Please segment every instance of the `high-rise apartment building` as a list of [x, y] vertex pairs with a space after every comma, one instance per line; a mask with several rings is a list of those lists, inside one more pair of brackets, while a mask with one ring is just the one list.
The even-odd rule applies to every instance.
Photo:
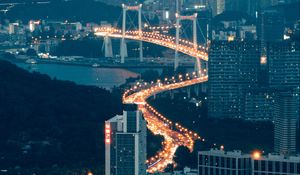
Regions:
[[275, 97], [276, 91], [273, 89], [268, 88], [264, 87], [258, 87], [260, 88], [249, 89], [245, 94], [244, 116], [243, 117], [247, 120], [272, 120], [273, 122], [274, 117], [274, 113]]
[[260, 12], [259, 17], [257, 28], [258, 32], [258, 36], [259, 40], [262, 40], [267, 42], [282, 41], [284, 38], [284, 15], [276, 10], [263, 10], [265, 11]]
[[[286, 89], [290, 89], [290, 96], [282, 99], [280, 97], [278, 103], [281, 103], [287, 107], [285, 108], [279, 104], [277, 106], [277, 116], [278, 120], [277, 125], [275, 123], [275, 151], [280, 152], [294, 152], [295, 143], [296, 127], [296, 122], [300, 120], [300, 103], [299, 105], [300, 97], [300, 45], [299, 41], [297, 42], [285, 41], [283, 42], [269, 43], [268, 48], [268, 52], [267, 56], [269, 68], [269, 86], [273, 88]], [[295, 112], [298, 111], [298, 113]]]
[[282, 92], [278, 92], [276, 96], [275, 111], [274, 109], [275, 114], [274, 121], [275, 119], [274, 126], [274, 148], [275, 152], [286, 155], [290, 154], [294, 154], [296, 151], [296, 139], [297, 121], [299, 117], [299, 100], [298, 93], [292, 90], [285, 90]]
[[146, 175], [146, 122], [143, 117], [142, 113], [137, 109], [137, 105], [133, 104], [124, 105], [123, 115], [118, 115], [110, 119], [105, 122], [105, 175]]
[[259, 45], [256, 41], [243, 42], [239, 42], [235, 41], [231, 42], [223, 41], [216, 41], [212, 43], [209, 51], [208, 72], [209, 77], [208, 88], [208, 115], [211, 117], [215, 117], [219, 118], [228, 117], [238, 118], [242, 117], [243, 110], [244, 106], [244, 95], [246, 90], [256, 86], [258, 79], [258, 71], [260, 64], [259, 56], [260, 57]]
[[300, 52], [300, 43], [298, 42], [285, 41], [283, 42], [277, 42], [269, 43], [268, 48], [268, 52], [267, 57], [269, 64], [269, 83], [271, 87], [278, 88], [287, 87], [291, 87], [299, 89], [300, 87]]

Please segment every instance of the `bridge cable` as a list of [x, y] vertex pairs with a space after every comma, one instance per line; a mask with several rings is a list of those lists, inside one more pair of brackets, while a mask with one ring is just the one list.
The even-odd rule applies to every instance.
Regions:
[[142, 13], [142, 15], [144, 18], [149, 27], [151, 27], [151, 25], [149, 21], [146, 17], [144, 13]]
[[[181, 29], [183, 36], [184, 34], [185, 39], [184, 37], [184, 40], [190, 40], [190, 39], [187, 34], [187, 29], [191, 27], [189, 27], [191, 25], [185, 25], [184, 29], [183, 27], [182, 27], [182, 31]], [[185, 21], [186, 23], [188, 22], [186, 21]], [[182, 26], [184, 25], [180, 25]], [[193, 28], [191, 28], [191, 29], [192, 29]], [[193, 33], [193, 32], [192, 31], [192, 33]]]
[[[129, 31], [133, 25], [133, 29], [136, 29], [137, 28], [134, 23], [133, 19], [131, 18], [129, 14], [127, 14], [130, 24], [128, 28]], [[137, 14], [135, 14], [134, 18], [138, 17], [137, 16]]]
[[206, 38], [203, 33], [203, 32], [199, 23], [197, 21], [197, 26], [200, 31], [202, 37], [204, 42], [206, 43]]
[[[118, 26], [114, 26], [116, 27], [120, 27], [118, 25], [120, 21], [122, 16], [122, 13], [120, 13], [119, 17], [118, 17], [116, 25]], [[123, 24], [119, 25], [122, 26], [122, 25]]]

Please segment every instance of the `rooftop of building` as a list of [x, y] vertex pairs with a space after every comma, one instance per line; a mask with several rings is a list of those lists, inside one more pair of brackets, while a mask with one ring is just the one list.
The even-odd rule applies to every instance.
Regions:
[[227, 152], [223, 150], [213, 148], [208, 151], [202, 151], [198, 152], [198, 154], [207, 155], [219, 156], [230, 157], [236, 157], [245, 158], [249, 158], [252, 156], [249, 154], [245, 154], [241, 152], [243, 151], [239, 150], [227, 151]]
[[[227, 157], [246, 158], [252, 158], [255, 160], [263, 160], [276, 161], [280, 161], [291, 162], [300, 163], [300, 154], [288, 155], [279, 154], [275, 153], [270, 153], [266, 155], [261, 155], [261, 152], [255, 151], [254, 150], [253, 154], [248, 154], [244, 153], [239, 150], [227, 151], [227, 152], [223, 150], [213, 148], [208, 151], [200, 151], [197, 153], [203, 155], [218, 156]], [[259, 153], [257, 156], [256, 153]]]
[[299, 153], [298, 155], [292, 155], [288, 156], [280, 154], [274, 153], [269, 153], [269, 154], [261, 156], [262, 157], [257, 160], [267, 160], [271, 161], [269, 160], [276, 161], [284, 161], [293, 162], [300, 163], [300, 157]]

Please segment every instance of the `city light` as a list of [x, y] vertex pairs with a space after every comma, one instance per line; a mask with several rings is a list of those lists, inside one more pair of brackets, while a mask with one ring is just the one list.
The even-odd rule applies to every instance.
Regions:
[[[57, 154], [64, 152], [64, 156], [49, 156], [62, 162], [67, 162], [74, 157], [78, 157], [73, 164], [79, 166], [59, 165], [61, 174], [69, 173], [91, 175], [101, 173], [112, 174], [123, 171], [128, 174], [142, 175], [151, 174], [160, 174], [168, 169], [167, 174], [190, 174], [185, 168], [182, 172], [176, 172], [180, 167], [191, 166], [191, 174], [201, 174], [237, 172], [244, 170], [251, 174], [299, 174], [298, 123], [299, 123], [300, 67], [299, 51], [300, 25], [299, 10], [300, 0], [241, 1], [224, 1], [220, 0], [192, 2], [186, 1], [145, 1], [145, 3], [111, 2], [90, 1], [86, 4], [66, 0], [62, 1], [8, 0], [0, 3], [1, 20], [0, 24], [1, 42], [1, 60], [10, 62], [25, 70], [10, 73], [13, 67], [4, 63], [3, 85], [4, 109], [0, 108], [1, 114], [15, 117], [3, 117], [3, 130], [9, 131], [1, 142], [7, 150], [3, 150], [2, 162], [9, 160], [11, 165], [0, 169], [0, 173], [23, 174], [29, 170], [22, 166], [15, 168], [23, 157], [43, 153]], [[51, 78], [30, 72], [39, 71], [42, 66], [61, 64], [65, 67], [84, 67], [79, 70], [92, 69], [91, 80], [82, 82], [77, 80], [86, 75], [78, 70], [65, 80], [76, 82], [65, 85], [51, 76], [53, 71], [40, 72], [48, 74]], [[71, 122], [72, 128], [61, 125], [55, 125], [58, 132], [52, 133], [52, 129], [37, 125], [33, 128], [28, 124], [20, 122], [25, 118], [31, 118], [25, 122], [42, 123], [46, 120], [41, 114], [50, 114], [60, 115], [50, 120], [52, 124]], [[87, 155], [101, 156], [105, 150], [105, 165], [93, 170], [93, 164], [85, 166]], [[175, 154], [179, 147], [183, 147], [193, 154], [197, 152], [197, 159], [182, 163]], [[148, 129], [153, 135], [163, 138], [158, 145], [146, 150]], [[116, 113], [121, 95], [124, 106], [123, 117], [117, 114], [114, 119], [106, 120], [108, 116]], [[36, 160], [30, 174], [34, 174], [36, 170], [47, 171], [42, 165], [44, 160]], [[246, 154], [238, 150], [246, 146], [256, 148]], [[65, 71], [58, 71], [57, 79], [64, 79]], [[34, 132], [47, 131], [39, 138], [35, 138]], [[125, 80], [128, 76], [131, 81], [127, 81], [122, 84], [111, 79]], [[101, 141], [95, 145], [95, 139], [101, 133]], [[102, 69], [120, 69], [116, 73]], [[72, 9], [72, 13], [57, 13], [66, 10]], [[95, 120], [95, 115], [100, 112], [103, 116]], [[236, 148], [231, 152], [225, 152], [225, 144], [227, 149]], [[98, 161], [103, 164], [103, 158], [92, 158]], [[23, 73], [29, 79], [21, 81]], [[51, 99], [55, 96], [50, 94], [58, 94], [59, 99]], [[174, 64], [174, 72], [167, 69]], [[203, 148], [212, 147], [210, 151], [198, 149]], [[143, 69], [132, 72], [126, 69]], [[84, 87], [95, 84], [99, 87]], [[42, 99], [33, 100], [42, 94]], [[126, 166], [135, 169], [126, 171]], [[116, 48], [114, 44], [120, 44], [120, 48]], [[194, 72], [184, 72], [194, 68]], [[28, 128], [19, 127], [20, 123]], [[69, 90], [68, 94], [60, 90]], [[172, 119], [168, 114], [175, 114]], [[91, 123], [98, 128], [90, 127]], [[191, 20], [182, 23], [181, 20]], [[62, 150], [58, 145], [64, 145]], [[136, 115], [130, 114], [134, 110]], [[153, 78], [158, 76], [162, 79]]]
[[265, 56], [261, 56], [260, 61], [261, 64], [266, 64], [267, 62], [267, 57]]
[[110, 144], [111, 142], [111, 129], [109, 124], [106, 124], [105, 127], [105, 142], [106, 144]]
[[[134, 30], [136, 31], [126, 31], [125, 34], [125, 38], [128, 39], [135, 40], [139, 40], [159, 45], [175, 50], [177, 50], [196, 59], [201, 59], [205, 61], [208, 61], [207, 47], [199, 45], [195, 46], [199, 49], [194, 50], [194, 43], [191, 42], [187, 40], [179, 39], [179, 43], [178, 46], [175, 42], [177, 38], [170, 36], [154, 32], [148, 32], [142, 31], [141, 35], [140, 31]], [[109, 27], [99, 27], [94, 29], [94, 31], [96, 36], [118, 38], [122, 38], [122, 30], [117, 29]]]
[[253, 158], [256, 159], [260, 159], [261, 157], [261, 152], [259, 151], [254, 151], [252, 154]]

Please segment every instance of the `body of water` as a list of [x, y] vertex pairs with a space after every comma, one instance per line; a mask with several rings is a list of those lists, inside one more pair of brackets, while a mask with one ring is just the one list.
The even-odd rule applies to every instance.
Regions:
[[87, 85], [91, 85], [104, 88], [109, 89], [115, 86], [118, 86], [125, 83], [126, 79], [130, 77], [135, 77], [139, 76], [139, 72], [142, 70], [131, 71], [123, 69], [115, 68], [97, 68], [85, 66], [68, 65], [54, 64], [34, 64], [16, 63], [16, 65], [22, 68], [30, 71], [34, 71], [49, 75], [51, 78], [55, 78], [59, 80], [67, 80], [72, 81], [78, 84]]

